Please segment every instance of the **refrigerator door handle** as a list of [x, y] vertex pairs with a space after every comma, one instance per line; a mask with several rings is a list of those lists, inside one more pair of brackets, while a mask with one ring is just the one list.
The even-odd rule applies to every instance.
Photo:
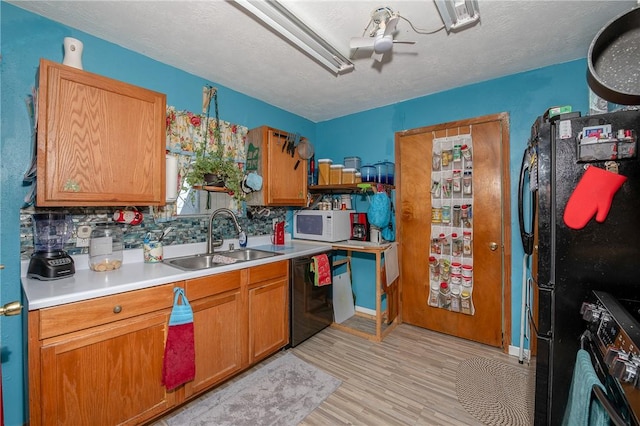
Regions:
[[[530, 158], [529, 147], [527, 147], [524, 152], [520, 170], [518, 193], [518, 213], [520, 233], [525, 254], [530, 255], [533, 253], [535, 214], [535, 207], [532, 209], [531, 216], [531, 225], [529, 233], [525, 228], [524, 217], [524, 206], [525, 178], [529, 170]], [[533, 205], [535, 205], [536, 195], [534, 191], [533, 196]]]

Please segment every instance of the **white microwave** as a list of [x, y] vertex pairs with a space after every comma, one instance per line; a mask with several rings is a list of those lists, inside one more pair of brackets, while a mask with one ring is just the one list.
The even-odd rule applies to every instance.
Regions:
[[299, 239], [313, 240], [317, 241], [334, 242], [348, 240], [351, 234], [350, 214], [354, 210], [302, 210], [294, 214], [293, 227], [293, 237]]

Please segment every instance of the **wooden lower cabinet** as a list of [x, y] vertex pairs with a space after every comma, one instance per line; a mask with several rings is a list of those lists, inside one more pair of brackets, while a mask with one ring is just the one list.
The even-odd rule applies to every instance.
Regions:
[[246, 353], [247, 322], [243, 314], [245, 310], [242, 294], [242, 282], [241, 275], [247, 275], [240, 270], [227, 273], [210, 276], [187, 281], [186, 293], [194, 313], [194, 331], [196, 366], [196, 374], [195, 379], [185, 385], [185, 394], [187, 398], [211, 387], [230, 377], [244, 369], [248, 364]]
[[[47, 425], [129, 425], [146, 423], [182, 403], [236, 375], [287, 345], [289, 341], [288, 260], [95, 299], [30, 311], [28, 316], [29, 400], [30, 426]], [[194, 332], [196, 364], [196, 378], [169, 393], [162, 384], [162, 367], [174, 286], [184, 287], [194, 313]]]
[[[171, 284], [150, 289], [133, 292], [132, 299], [143, 300], [146, 293], [156, 295], [164, 292], [166, 296], [166, 308], [118, 321], [117, 313], [112, 313], [114, 319], [104, 324], [82, 329], [82, 322], [76, 322], [77, 330], [42, 340], [38, 339], [38, 330], [47, 331], [47, 327], [40, 323], [41, 311], [29, 312], [29, 361], [30, 425], [50, 424], [67, 425], [116, 425], [139, 424], [171, 408], [175, 402], [174, 392], [167, 392], [161, 381], [162, 365], [167, 328], [173, 293]], [[59, 307], [63, 315], [73, 306], [81, 312], [95, 301], [84, 301]], [[51, 308], [43, 312], [43, 317], [54, 317], [56, 308]], [[126, 306], [118, 305], [122, 312], [126, 311]]]
[[252, 268], [249, 272], [249, 363], [253, 364], [267, 357], [289, 343], [289, 293], [288, 262], [285, 261]]

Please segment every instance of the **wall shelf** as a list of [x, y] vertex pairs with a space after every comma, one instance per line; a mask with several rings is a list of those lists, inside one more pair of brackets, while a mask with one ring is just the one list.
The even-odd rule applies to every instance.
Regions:
[[[369, 188], [375, 187], [378, 184], [371, 182], [366, 183], [348, 184], [320, 185], [312, 185], [308, 187], [308, 192], [319, 193], [357, 193], [370, 190], [364, 185], [369, 185]], [[382, 184], [384, 190], [388, 192], [396, 188], [392, 185]]]

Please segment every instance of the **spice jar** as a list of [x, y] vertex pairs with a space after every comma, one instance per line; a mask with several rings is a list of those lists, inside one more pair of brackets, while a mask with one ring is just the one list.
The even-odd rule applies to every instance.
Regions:
[[460, 170], [454, 170], [453, 172], [452, 185], [452, 191], [456, 193], [460, 193], [462, 189], [461, 172]]
[[472, 194], [472, 175], [471, 171], [465, 171], [464, 173], [462, 186], [463, 194], [468, 195]]
[[452, 233], [451, 238], [452, 236], [452, 256], [457, 257], [457, 256], [461, 256], [463, 253], [463, 242], [462, 238], [459, 237], [457, 233]]
[[461, 287], [452, 285], [450, 290], [451, 294], [451, 302], [450, 307], [451, 311], [456, 312], [460, 312], [461, 310], [461, 293], [460, 288]]
[[121, 228], [114, 223], [108, 222], [96, 224], [90, 235], [89, 256], [89, 266], [91, 270], [101, 272], [115, 270], [121, 267], [123, 258], [123, 233]]
[[473, 313], [472, 303], [471, 296], [471, 291], [467, 289], [463, 289], [461, 292], [460, 297], [460, 311], [465, 314], [470, 315]]
[[472, 236], [471, 232], [467, 231], [466, 231], [464, 232], [463, 233], [463, 242], [462, 253], [467, 256], [472, 254]]
[[455, 227], [460, 227], [461, 225], [461, 206], [459, 205], [455, 205], [453, 206], [452, 215], [452, 225]]
[[446, 309], [450, 309], [451, 303], [451, 294], [448, 283], [443, 281], [440, 285], [439, 292], [439, 307]]
[[449, 224], [451, 219], [451, 207], [447, 205], [443, 206], [442, 207], [442, 214], [441, 223], [445, 224]]
[[428, 302], [428, 305], [434, 307], [439, 307], [439, 284], [436, 282], [432, 282], [430, 286], [430, 290]]

